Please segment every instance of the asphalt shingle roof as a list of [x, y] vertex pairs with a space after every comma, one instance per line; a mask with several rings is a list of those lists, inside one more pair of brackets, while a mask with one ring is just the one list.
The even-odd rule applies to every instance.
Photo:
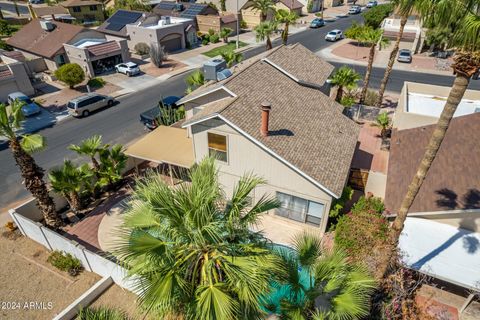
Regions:
[[[183, 125], [187, 125], [213, 114], [217, 114], [229, 121], [279, 156], [337, 196], [341, 194], [349, 173], [350, 165], [357, 142], [359, 127], [351, 120], [342, 114], [343, 107], [316, 89], [302, 85], [266, 61], [259, 59], [221, 83], [238, 97], [234, 99], [223, 99], [207, 106]], [[294, 60], [298, 53], [305, 57], [304, 64], [316, 63], [319, 58], [310, 53], [313, 57], [306, 57], [305, 48], [298, 45], [291, 47], [282, 47], [265, 57], [269, 60], [273, 53], [275, 61], [299, 79], [310, 79], [320, 86], [322, 77], [310, 78], [306, 73], [307, 68]], [[260, 134], [261, 116], [260, 106], [265, 100], [272, 104], [269, 123], [269, 136], [264, 137]], [[325, 68], [328, 63], [321, 61], [319, 65], [310, 65], [310, 73], [321, 67]]]
[[[443, 142], [411, 207], [410, 212], [429, 212], [480, 208], [480, 141], [478, 137], [480, 130], [480, 112], [452, 119]], [[392, 212], [397, 212], [410, 183], [424, 154], [427, 145], [435, 126], [435, 124], [423, 127], [403, 130], [394, 130], [392, 135], [387, 180], [385, 202], [386, 208]]]

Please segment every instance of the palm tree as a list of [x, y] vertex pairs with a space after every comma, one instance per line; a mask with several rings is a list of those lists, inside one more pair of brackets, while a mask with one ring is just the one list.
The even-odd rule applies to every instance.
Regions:
[[391, 125], [391, 121], [387, 113], [385, 112], [383, 112], [378, 115], [375, 122], [370, 125], [378, 127], [381, 129], [381, 135], [383, 139], [386, 139], [387, 137], [388, 129], [389, 129]]
[[228, 38], [233, 31], [233, 29], [225, 27], [226, 28], [221, 28], [220, 32], [219, 34], [221, 38], [222, 38], [224, 43], [228, 43]]
[[205, 84], [205, 80], [203, 72], [201, 70], [197, 70], [193, 72], [185, 79], [185, 81], [187, 85], [187, 94], [191, 92], [197, 88]]
[[339, 102], [342, 100], [344, 89], [352, 90], [356, 88], [357, 82], [361, 79], [360, 75], [353, 69], [346, 66], [342, 66], [334, 74], [331, 79], [331, 84], [337, 87], [337, 91], [335, 101]]
[[268, 13], [271, 11], [275, 11], [275, 4], [273, 0], [253, 0], [252, 3], [252, 7], [255, 11], [260, 12], [260, 22], [265, 22], [267, 19]]
[[400, 43], [403, 36], [404, 29], [407, 22], [408, 18], [415, 9], [419, 9], [423, 4], [432, 0], [395, 0], [390, 3], [393, 3], [395, 7], [396, 12], [401, 16], [400, 21], [399, 31], [396, 38], [393, 49], [390, 55], [389, 60], [380, 87], [379, 91], [379, 95], [375, 107], [381, 107], [385, 90], [396, 59], [397, 54], [399, 50]]
[[275, 22], [271, 21], [267, 22], [262, 22], [253, 28], [256, 35], [256, 40], [257, 42], [261, 42], [266, 41], [266, 50], [269, 50], [273, 48], [272, 43], [270, 38], [273, 33], [277, 28], [277, 26]]
[[91, 176], [91, 171], [87, 163], [77, 168], [70, 160], [65, 160], [63, 165], [59, 168], [54, 169], [49, 172], [49, 177], [53, 190], [63, 195], [67, 200], [72, 210], [75, 212], [83, 208], [80, 194], [85, 188], [85, 185], [90, 183]]
[[280, 304], [269, 297], [265, 298], [268, 310], [280, 315], [282, 319], [360, 319], [368, 315], [370, 296], [377, 285], [374, 280], [363, 267], [350, 263], [347, 256], [343, 251], [336, 249], [322, 251], [319, 238], [314, 235], [302, 234], [296, 237], [293, 249], [285, 248], [278, 248], [274, 250], [279, 257], [276, 269], [280, 271], [274, 275], [276, 279], [272, 286], [278, 290], [273, 294], [276, 300], [280, 297]]
[[393, 257], [393, 249], [397, 247], [399, 237], [403, 229], [407, 214], [423, 182], [447, 132], [451, 120], [466, 91], [472, 75], [480, 69], [480, 17], [477, 13], [480, 4], [480, 0], [450, 0], [431, 3], [421, 8], [426, 18], [435, 21], [437, 25], [454, 25], [453, 37], [451, 37], [449, 45], [457, 49], [452, 67], [456, 76], [445, 105], [427, 146], [417, 171], [410, 184], [390, 230], [388, 241], [389, 246], [385, 250], [377, 269], [376, 277], [382, 278], [386, 273]]
[[269, 210], [276, 208], [279, 204], [276, 199], [263, 196], [253, 205], [249, 206], [249, 194], [265, 181], [250, 174], [239, 179], [230, 199], [225, 198], [218, 181], [218, 175], [213, 158], [206, 158], [189, 171], [190, 182], [171, 188], [157, 175], [152, 173], [143, 180], [138, 181], [132, 196], [131, 206], [127, 212], [122, 230], [123, 237], [113, 254], [128, 268], [130, 277], [141, 277], [137, 283], [141, 305], [162, 320], [172, 314], [185, 319], [225, 320], [230, 319], [258, 319], [262, 313], [258, 297], [269, 289], [269, 279], [274, 266], [274, 257], [265, 246], [265, 241], [261, 234], [251, 231], [250, 227], [256, 223], [260, 215]]
[[278, 23], [282, 23], [284, 24], [284, 28], [281, 35], [283, 44], [286, 45], [288, 40], [289, 25], [291, 24], [295, 24], [298, 18], [298, 16], [295, 12], [284, 10], [286, 9], [278, 9], [275, 15], [275, 18]]
[[373, 67], [373, 63], [377, 44], [381, 47], [379, 48], [385, 47], [389, 42], [388, 38], [383, 38], [383, 29], [374, 29], [370, 26], [353, 24], [354, 25], [345, 31], [345, 35], [349, 38], [358, 41], [358, 42], [366, 45], [370, 48], [368, 62], [365, 76], [363, 81], [363, 85], [359, 101], [360, 104], [364, 104], [365, 99], [368, 89], [371, 73]]
[[95, 135], [90, 138], [84, 139], [86, 140], [81, 141], [80, 145], [76, 145], [72, 144], [67, 148], [73, 151], [80, 155], [84, 155], [90, 157], [94, 172], [98, 179], [98, 173], [100, 169], [100, 165], [96, 157], [99, 153], [99, 152], [107, 147], [102, 144], [102, 137], [99, 135]]
[[101, 186], [107, 186], [112, 187], [116, 183], [122, 179], [122, 172], [126, 165], [127, 159], [128, 161], [128, 156], [125, 155], [123, 145], [117, 144], [109, 148], [107, 147], [102, 149], [99, 153], [100, 161], [99, 173], [99, 177], [98, 184]]
[[37, 200], [37, 205], [43, 214], [44, 219], [46, 224], [55, 229], [60, 227], [62, 223], [56, 212], [55, 204], [53, 200], [50, 196], [46, 185], [43, 179], [44, 175], [43, 169], [37, 165], [31, 154], [37, 151], [44, 149], [46, 145], [45, 140], [42, 136], [37, 134], [27, 135], [21, 135], [16, 132], [16, 129], [20, 128], [20, 124], [24, 117], [22, 110], [23, 102], [15, 100], [8, 109], [4, 104], [0, 104], [0, 136], [4, 136], [7, 139], [15, 161], [21, 172], [24, 184], [26, 188]]
[[232, 50], [225, 50], [220, 53], [220, 54], [224, 60], [225, 60], [228, 68], [230, 68], [234, 65], [242, 61], [243, 57], [244, 56], [240, 53], [237, 53]]

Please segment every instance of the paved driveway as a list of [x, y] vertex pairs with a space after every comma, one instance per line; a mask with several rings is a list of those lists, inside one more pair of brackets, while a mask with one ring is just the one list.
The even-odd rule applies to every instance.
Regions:
[[153, 82], [155, 82], [158, 80], [156, 78], [147, 74], [143, 73], [135, 76], [129, 77], [123, 74], [117, 73], [114, 73], [102, 76], [104, 80], [122, 88], [123, 89], [132, 89], [139, 90], [153, 85]]

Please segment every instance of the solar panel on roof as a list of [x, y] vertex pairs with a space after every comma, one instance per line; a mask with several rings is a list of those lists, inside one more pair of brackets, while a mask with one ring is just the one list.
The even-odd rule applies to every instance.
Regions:
[[173, 10], [175, 7], [176, 3], [160, 2], [158, 6], [159, 9], [168, 10]]
[[109, 23], [105, 29], [115, 31], [120, 31], [127, 24], [133, 23], [137, 21], [142, 15], [143, 14], [138, 12], [122, 11], [117, 11], [106, 21], [109, 22]]
[[203, 11], [203, 10], [206, 6], [207, 5], [199, 4], [192, 4], [190, 7], [180, 14], [181, 17], [194, 17]]

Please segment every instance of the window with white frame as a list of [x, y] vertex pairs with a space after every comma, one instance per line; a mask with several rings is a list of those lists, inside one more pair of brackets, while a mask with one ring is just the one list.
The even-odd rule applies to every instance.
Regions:
[[324, 204], [308, 200], [280, 192], [276, 192], [277, 198], [280, 202], [280, 207], [275, 210], [275, 214], [280, 216], [300, 222], [310, 224], [317, 226], [320, 226], [324, 213], [325, 206]]
[[223, 135], [222, 135], [209, 132], [207, 133], [208, 141], [209, 156], [213, 157], [220, 161], [225, 162], [229, 161], [228, 160], [227, 149], [227, 137]]

